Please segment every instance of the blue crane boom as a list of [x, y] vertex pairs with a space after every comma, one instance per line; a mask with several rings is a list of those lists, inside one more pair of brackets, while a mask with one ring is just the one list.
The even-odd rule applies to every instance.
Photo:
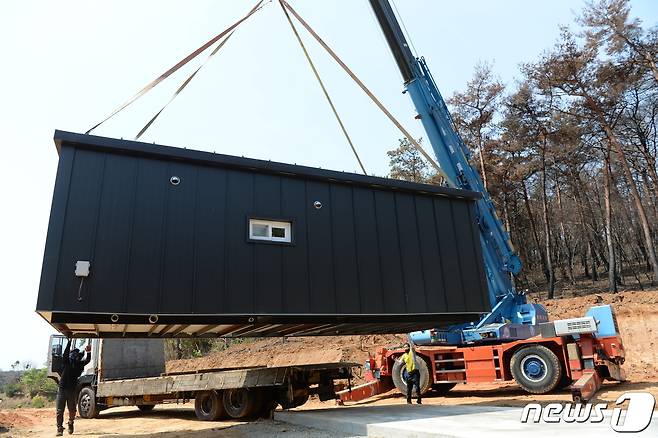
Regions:
[[497, 216], [494, 205], [477, 172], [470, 164], [471, 153], [455, 129], [451, 116], [424, 59], [413, 55], [388, 0], [369, 0], [404, 80], [405, 91], [409, 94], [424, 128], [438, 163], [445, 175], [446, 183], [451, 187], [476, 191], [483, 195], [477, 203], [476, 212], [492, 311], [471, 324], [445, 329], [438, 329], [412, 333], [411, 337], [417, 344], [474, 342], [492, 339], [518, 339], [534, 335], [534, 325], [548, 320], [547, 313], [541, 305], [527, 303], [525, 294], [516, 290], [512, 280], [512, 275], [519, 273], [522, 265], [510, 242], [510, 237]]

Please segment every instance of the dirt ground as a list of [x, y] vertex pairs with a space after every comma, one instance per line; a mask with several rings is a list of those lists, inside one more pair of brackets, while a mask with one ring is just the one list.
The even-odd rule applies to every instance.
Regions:
[[[267, 438], [283, 435], [292, 438], [305, 438], [314, 437], [327, 438], [334, 436], [317, 430], [294, 426], [269, 420], [261, 420], [250, 423], [234, 421], [216, 422], [204, 422], [196, 420], [193, 403], [179, 405], [161, 405], [149, 413], [143, 413], [134, 407], [116, 408], [101, 413], [99, 418], [91, 420], [77, 419], [75, 435], [84, 436], [88, 438], [127, 438], [131, 437], [148, 438], [210, 438], [220, 436], [230, 438], [242, 438], [246, 437]], [[0, 412], [0, 436], [9, 438], [30, 437], [53, 437], [55, 433], [55, 416], [54, 409], [20, 409]]]
[[[251, 437], [264, 438], [285, 435], [290, 438], [323, 437], [337, 436], [313, 429], [308, 429], [268, 420], [261, 420], [251, 423], [233, 421], [215, 422], [203, 422], [196, 419], [192, 403], [177, 405], [160, 405], [150, 413], [142, 413], [134, 407], [116, 408], [102, 412], [99, 418], [93, 420], [77, 419], [76, 424], [76, 435], [83, 435], [88, 438], [176, 438], [180, 437], [207, 438], [219, 436], [233, 438]], [[426, 405], [472, 405], [523, 406], [528, 403], [537, 401], [543, 404], [570, 401], [570, 393], [566, 391], [538, 396], [529, 396], [513, 384], [497, 385], [460, 385], [444, 396], [428, 394], [422, 402]], [[53, 437], [55, 428], [54, 413], [52, 409], [21, 409], [0, 411], [0, 436], [16, 438]], [[658, 398], [658, 382], [640, 383], [605, 384], [595, 402], [614, 402], [624, 391], [648, 391]], [[405, 398], [395, 391], [390, 392], [361, 402], [348, 404], [368, 406], [406, 404]], [[334, 401], [322, 402], [313, 399], [295, 410], [327, 408], [336, 408]]]
[[[597, 396], [596, 402], [613, 402], [625, 391], [648, 391], [658, 398], [658, 345], [655, 339], [658, 334], [658, 290], [611, 294], [605, 293], [543, 301], [552, 319], [566, 318], [584, 315], [587, 308], [597, 304], [610, 303], [614, 306], [626, 352], [625, 370], [629, 381], [621, 384], [606, 383]], [[362, 363], [381, 346], [399, 346], [406, 338], [402, 335], [379, 336], [314, 337], [282, 339], [275, 338], [237, 345], [204, 358], [169, 362], [166, 369], [170, 372], [216, 368], [234, 368], [240, 366], [281, 366], [296, 363], [322, 363], [339, 361]], [[134, 408], [111, 409], [102, 413], [98, 420], [78, 420], [77, 431], [89, 437], [157, 437], [170, 438], [182, 436], [200, 438], [221, 435], [231, 437], [254, 436], [269, 437], [284, 434], [294, 437], [323, 436], [319, 431], [290, 426], [268, 420], [262, 420], [253, 423], [227, 422], [206, 423], [195, 420], [192, 404], [158, 406], [152, 413], [144, 414]], [[474, 405], [522, 406], [530, 402], [550, 403], [570, 400], [570, 392], [564, 391], [539, 396], [526, 394], [512, 382], [501, 385], [483, 384], [459, 385], [444, 396], [427, 395], [424, 404], [443, 405], [467, 404]], [[54, 409], [16, 409], [12, 410], [0, 410], [0, 435], [16, 437], [31, 437], [52, 436], [54, 429]], [[395, 390], [355, 404], [362, 405], [402, 404], [406, 400]], [[321, 402], [312, 399], [297, 409], [301, 410], [335, 406], [334, 402]]]

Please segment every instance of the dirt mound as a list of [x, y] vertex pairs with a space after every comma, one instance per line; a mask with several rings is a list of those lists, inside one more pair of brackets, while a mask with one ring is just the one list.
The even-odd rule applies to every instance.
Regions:
[[8, 410], [0, 410], [0, 428], [4, 427], [5, 429], [18, 428], [28, 428], [39, 423], [42, 418], [47, 417], [54, 419], [54, 411], [50, 410], [24, 408], [26, 409]]
[[621, 292], [616, 294], [606, 293], [595, 294], [572, 298], [549, 300], [542, 302], [546, 307], [552, 319], [568, 318], [582, 316], [589, 307], [602, 304], [612, 304], [615, 311], [626, 355], [626, 361], [623, 367], [629, 380], [636, 382], [658, 381], [658, 335], [658, 290], [651, 291]]
[[620, 292], [616, 294], [610, 293], [599, 293], [576, 297], [540, 301], [548, 310], [551, 319], [567, 318], [583, 316], [588, 308], [596, 305], [607, 304], [612, 304], [618, 316], [624, 314], [628, 315], [638, 313], [654, 313], [658, 311], [658, 290], [650, 291], [632, 291]]
[[390, 346], [399, 346], [407, 337], [403, 335], [374, 335], [372, 336], [345, 336], [282, 338], [271, 338], [235, 345], [223, 351], [214, 353], [201, 358], [169, 361], [166, 365], [166, 372], [171, 373], [193, 371], [209, 369], [228, 369], [242, 367], [254, 367], [261, 366], [270, 367], [341, 362], [363, 363], [368, 357], [369, 352], [374, 353], [378, 348]]
[[[300, 364], [318, 364], [332, 362], [347, 362], [364, 363], [369, 353], [373, 354], [381, 347], [400, 346], [405, 340], [407, 335], [378, 335], [376, 336], [348, 336], [281, 338], [271, 338], [233, 346], [226, 350], [196, 359], [169, 361], [167, 365], [167, 372], [183, 372], [217, 368], [224, 369], [261, 366], [273, 367]], [[613, 304], [617, 317], [626, 352], [626, 362], [624, 366], [628, 378], [633, 382], [658, 381], [658, 342], [655, 337], [658, 333], [658, 290], [635, 292], [621, 292], [617, 294], [604, 293], [543, 301], [552, 319], [570, 318], [584, 315], [589, 307], [601, 304]]]

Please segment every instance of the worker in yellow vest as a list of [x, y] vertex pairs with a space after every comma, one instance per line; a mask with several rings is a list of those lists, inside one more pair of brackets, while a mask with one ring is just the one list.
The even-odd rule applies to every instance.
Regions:
[[404, 353], [401, 358], [402, 361], [405, 365], [405, 369], [407, 376], [406, 380], [407, 388], [407, 403], [411, 404], [412, 393], [415, 385], [417, 392], [417, 404], [421, 404], [420, 375], [417, 365], [417, 357], [414, 348], [410, 344], [406, 344]]

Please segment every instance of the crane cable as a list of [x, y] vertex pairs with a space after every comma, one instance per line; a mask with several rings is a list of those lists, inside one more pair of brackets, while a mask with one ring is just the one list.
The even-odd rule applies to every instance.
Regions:
[[278, 0], [299, 22], [327, 52], [342, 68], [350, 77], [375, 104], [402, 133], [423, 156], [446, 181], [452, 181], [438, 164], [424, 149], [420, 144], [401, 124], [390, 112], [340, 58], [322, 39], [298, 13], [284, 0]]
[[281, 7], [302, 50], [314, 74], [341, 129], [355, 156], [361, 169], [365, 175], [368, 175], [350, 136], [347, 131], [327, 90], [312, 59], [303, 42], [291, 18], [282, 1], [279, 1]]
[[[110, 113], [109, 115], [86, 131], [86, 135], [127, 107], [135, 101], [160, 83], [207, 49], [228, 34], [232, 33], [232, 31], [258, 11], [264, 6], [265, 0], [260, 0], [246, 15], [236, 22], [188, 55], [153, 81], [149, 83], [123, 104]], [[188, 84], [184, 83], [183, 88]], [[229, 38], [227, 37], [224, 42]]]

